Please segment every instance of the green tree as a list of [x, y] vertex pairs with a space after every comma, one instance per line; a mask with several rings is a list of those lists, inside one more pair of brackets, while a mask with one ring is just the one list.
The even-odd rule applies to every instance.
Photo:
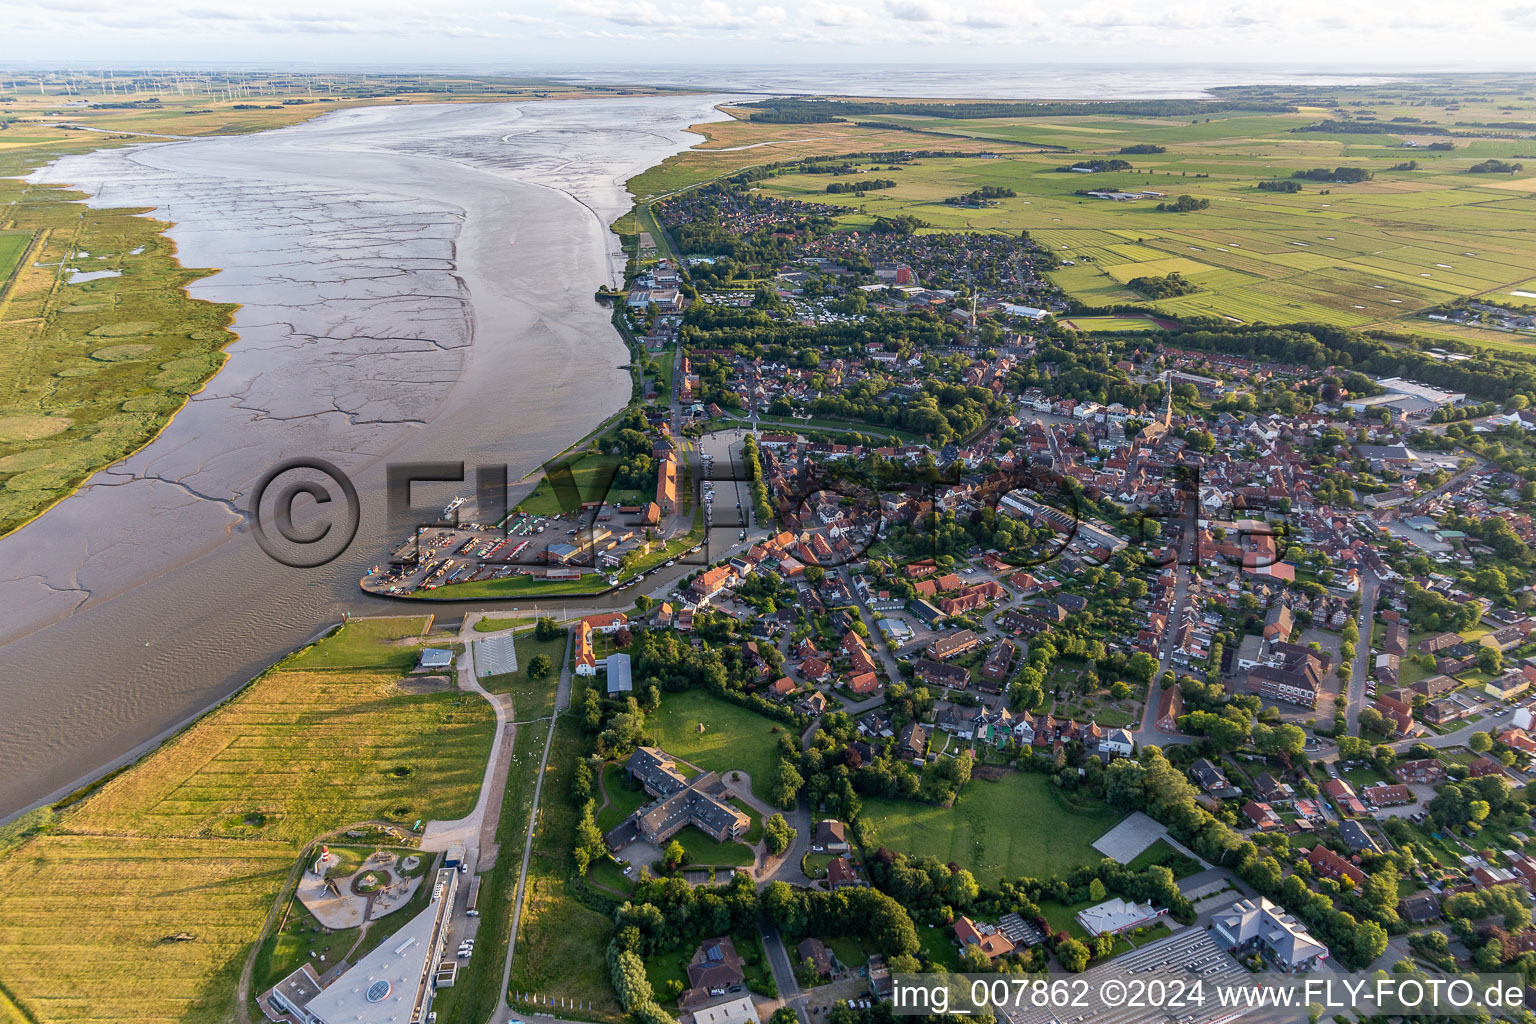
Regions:
[[1057, 944], [1055, 952], [1058, 960], [1064, 969], [1073, 973], [1079, 973], [1086, 969], [1090, 958], [1089, 951], [1085, 944], [1073, 937], [1069, 936]]
[[981, 973], [992, 970], [992, 962], [985, 952], [975, 943], [966, 945], [960, 955], [960, 965], [964, 973]]
[[1487, 674], [1496, 674], [1502, 671], [1503, 663], [1503, 656], [1501, 651], [1496, 647], [1485, 645], [1479, 648], [1477, 656], [1478, 669]]
[[764, 837], [766, 847], [769, 853], [775, 856], [783, 854], [793, 842], [796, 835], [796, 830], [789, 826], [782, 814], [774, 814], [764, 823]]
[[774, 803], [786, 810], [794, 809], [800, 788], [804, 783], [804, 779], [791, 761], [781, 760], [773, 780], [771, 793]]
[[552, 663], [548, 655], [541, 653], [533, 657], [528, 664], [527, 673], [529, 679], [537, 681], [548, 678], [552, 671]]

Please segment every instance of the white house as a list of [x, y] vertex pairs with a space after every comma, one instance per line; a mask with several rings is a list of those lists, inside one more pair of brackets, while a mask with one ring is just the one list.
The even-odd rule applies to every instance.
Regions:
[[1134, 750], [1134, 739], [1131, 733], [1123, 728], [1116, 728], [1108, 731], [1100, 740], [1099, 747], [1101, 751], [1106, 751], [1117, 756], [1131, 756]]

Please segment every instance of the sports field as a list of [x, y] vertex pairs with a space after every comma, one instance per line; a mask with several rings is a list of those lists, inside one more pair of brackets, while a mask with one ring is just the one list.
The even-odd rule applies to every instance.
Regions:
[[[399, 685], [400, 640], [419, 636], [423, 617], [351, 624], [300, 662], [337, 661], [343, 668], [280, 666], [76, 806], [62, 812], [51, 828], [0, 855], [0, 981], [35, 1021], [211, 1022], [233, 1019], [235, 985], [248, 952], [301, 849], [318, 834], [368, 820], [391, 821], [409, 829], [416, 819], [460, 817], [474, 806], [493, 730], [493, 715], [483, 699], [455, 691], [409, 692]], [[362, 652], [371, 644], [377, 653], [370, 665]]]
[[1005, 877], [1029, 876], [1044, 879], [1101, 858], [1090, 844], [1115, 824], [1121, 815], [1104, 804], [1081, 810], [1062, 802], [1046, 774], [1017, 771], [996, 782], [973, 778], [951, 808], [898, 800], [870, 799], [864, 805], [863, 818], [875, 826], [875, 843], [915, 856], [931, 855], [971, 870], [981, 884], [993, 884]]

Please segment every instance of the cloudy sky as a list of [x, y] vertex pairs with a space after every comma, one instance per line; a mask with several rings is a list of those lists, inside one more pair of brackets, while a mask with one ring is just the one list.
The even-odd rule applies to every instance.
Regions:
[[448, 63], [453, 62], [560, 63], [1007, 62], [1248, 62], [1382, 64], [1536, 70], [1536, 0], [1286, 0], [1186, 0], [1176, 5], [1108, 0], [662, 0], [460, 0], [456, 3], [250, 0], [0, 0], [0, 64], [27, 61], [96, 61], [209, 60]]

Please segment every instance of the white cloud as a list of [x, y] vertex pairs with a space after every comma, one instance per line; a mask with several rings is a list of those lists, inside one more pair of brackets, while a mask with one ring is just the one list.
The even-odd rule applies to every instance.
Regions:
[[[449, 9], [418, 3], [372, 3], [367, 0], [274, 0], [274, 7], [224, 0], [187, 0], [178, 8], [140, 0], [0, 0], [0, 24], [7, 25], [8, 59], [24, 53], [39, 59], [388, 60], [434, 63], [458, 61], [717, 64], [791, 61], [929, 63], [1121, 61], [1408, 62], [1516, 62], [1527, 67], [1536, 48], [1536, 4], [1517, 0], [1499, 9], [1478, 3], [1448, 7], [1439, 0], [1293, 0], [1282, 7], [1263, 0], [1188, 0], [1176, 6], [1136, 5], [1119, 0], [775, 0], [753, 7], [722, 0], [481, 0]], [[348, 36], [346, 53], [313, 37]]]

